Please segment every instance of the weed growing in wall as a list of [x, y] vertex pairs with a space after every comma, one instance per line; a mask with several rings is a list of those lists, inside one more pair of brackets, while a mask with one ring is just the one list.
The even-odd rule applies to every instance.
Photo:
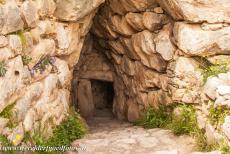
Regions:
[[[179, 135], [184, 135], [184, 134], [193, 136], [195, 137], [197, 141], [197, 145], [199, 146], [201, 150], [207, 149], [206, 138], [203, 131], [204, 130], [199, 129], [197, 122], [195, 110], [195, 109], [192, 105], [178, 104], [180, 105], [171, 106], [167, 106], [161, 107], [158, 109], [151, 108], [146, 110], [139, 120], [134, 124], [141, 126], [142, 126], [146, 128], [164, 128], [172, 130], [174, 134]], [[178, 115], [174, 113], [173, 112], [174, 108], [177, 108], [180, 112]]]
[[[24, 141], [29, 141], [30, 143], [34, 143], [34, 145], [38, 145], [44, 147], [48, 146], [52, 147], [65, 146], [70, 146], [70, 145], [74, 140], [82, 138], [86, 132], [86, 130], [87, 130], [85, 125], [80, 118], [80, 116], [76, 113], [72, 113], [58, 126], [54, 129], [53, 134], [49, 139], [45, 139], [40, 133], [38, 133], [31, 137], [31, 136], [28, 132], [25, 136]], [[48, 152], [42, 151], [38, 151], [35, 153], [40, 154], [57, 154], [60, 152], [54, 151]]]
[[6, 71], [6, 66], [4, 61], [1, 61], [0, 64], [0, 77], [1, 77], [5, 76], [7, 69]]
[[55, 58], [48, 55], [43, 55], [40, 59], [38, 63], [33, 67], [31, 73], [32, 71], [32, 76], [35, 72], [40, 71], [40, 73], [43, 73], [50, 64], [54, 69], [55, 67], [55, 65], [54, 64], [56, 60]]
[[32, 60], [32, 58], [31, 57], [27, 55], [23, 55], [22, 58], [23, 65], [28, 65]]
[[19, 31], [15, 33], [19, 36], [19, 37], [22, 44], [22, 46], [24, 49], [27, 45], [27, 40], [25, 35], [23, 31]]
[[230, 63], [228, 62], [224, 62], [226, 63], [212, 65], [204, 68], [202, 69], [203, 71], [203, 79], [205, 84], [207, 80], [207, 79], [212, 76], [216, 76], [221, 73], [227, 73], [230, 69], [229, 70]]
[[0, 114], [0, 118], [1, 117], [9, 119], [11, 118], [13, 113], [12, 114], [12, 109], [13, 109], [16, 103], [16, 102], [12, 103], [10, 104], [12, 105], [8, 105]]
[[210, 151], [212, 151], [217, 150], [221, 152], [221, 154], [230, 154], [230, 146], [227, 144], [222, 140], [217, 143], [209, 146]]
[[213, 104], [209, 110], [209, 113], [208, 118], [211, 124], [215, 126], [220, 125], [218, 124], [223, 124], [226, 116], [230, 116], [230, 110], [229, 108], [224, 106], [220, 106], [214, 107], [214, 106]]
[[168, 127], [171, 128], [176, 135], [180, 135], [185, 134], [190, 135], [192, 134], [194, 130], [194, 126], [197, 126], [197, 123], [195, 111], [194, 107], [193, 107], [189, 105], [178, 105], [177, 109], [181, 112], [178, 115], [174, 114], [172, 114], [172, 120], [170, 124], [168, 124]]
[[[9, 140], [8, 140], [6, 136], [0, 134], [0, 146], [5, 147], [13, 147], [13, 146]], [[4, 151], [4, 154], [16, 154], [19, 152], [13, 151]]]
[[8, 121], [7, 126], [9, 128], [16, 128], [14, 127], [18, 126], [18, 122], [14, 119], [13, 118], [13, 111], [12, 111], [16, 103], [17, 102], [13, 102], [13, 103], [10, 104], [12, 105], [8, 105], [0, 114], [0, 117], [9, 119], [9, 123]]
[[158, 109], [154, 108], [151, 107], [147, 109], [145, 113], [144, 113], [140, 119], [135, 122], [136, 125], [143, 126], [145, 128], [162, 128], [166, 127], [167, 124], [171, 122], [171, 111], [169, 111], [170, 109], [168, 107], [161, 105]]

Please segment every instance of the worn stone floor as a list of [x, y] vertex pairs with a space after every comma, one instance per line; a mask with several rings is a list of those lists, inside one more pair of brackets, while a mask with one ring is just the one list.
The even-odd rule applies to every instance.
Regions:
[[149, 129], [149, 130], [134, 126], [131, 124], [126, 122], [122, 122], [117, 120], [110, 115], [105, 112], [100, 112], [102, 113], [98, 115], [93, 119], [88, 121], [89, 127], [89, 133], [82, 139], [78, 140], [73, 143], [73, 147], [74, 146], [86, 147], [86, 151], [78, 152], [84, 154], [189, 154], [196, 151], [195, 142], [193, 138], [186, 136], [176, 136], [172, 134], [169, 130], [157, 129]]

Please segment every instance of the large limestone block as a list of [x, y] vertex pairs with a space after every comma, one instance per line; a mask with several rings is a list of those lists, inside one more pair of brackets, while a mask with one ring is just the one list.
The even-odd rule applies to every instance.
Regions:
[[[170, 63], [169, 67], [168, 68], [169, 70], [173, 70], [173, 77], [178, 78], [178, 80], [175, 80], [174, 84], [175, 83], [180, 87], [188, 87], [197, 86], [197, 87], [201, 86], [202, 83], [199, 82], [202, 81], [202, 75], [200, 71], [198, 70], [199, 66], [199, 65], [194, 59], [190, 58], [183, 57], [179, 57], [175, 62]], [[171, 76], [170, 74], [169, 76]], [[183, 81], [185, 82], [182, 82]]]
[[[163, 103], [166, 105], [171, 104], [172, 102], [172, 100], [168, 93], [169, 92], [165, 92], [162, 90], [155, 90], [157, 91], [152, 91], [148, 93], [147, 100], [148, 105], [153, 106], [151, 107], [155, 107]], [[148, 107], [147, 105], [146, 107]]]
[[186, 21], [199, 23], [201, 22], [218, 23], [225, 22], [230, 23], [230, 9], [229, 11], [230, 5], [230, 1], [228, 0], [198, 0], [200, 1], [194, 0], [157, 0], [160, 5], [175, 19], [178, 20], [186, 20]]
[[19, 56], [9, 61], [6, 65], [7, 72], [6, 73], [4, 77], [0, 77], [0, 112], [8, 105], [9, 105], [15, 101], [13, 100], [10, 99], [12, 98], [16, 98], [20, 96], [23, 91], [23, 88], [25, 88], [25, 84], [27, 80], [28, 79], [30, 78], [30, 74], [28, 70], [29, 69], [24, 68], [22, 61], [21, 56]]
[[128, 12], [142, 12], [146, 10], [146, 9], [150, 9], [155, 7], [159, 4], [156, 3], [156, 0], [109, 0], [109, 5], [112, 10], [116, 13], [121, 15], [125, 15]]
[[134, 29], [138, 31], [141, 31], [145, 29], [143, 22], [143, 15], [139, 13], [133, 13], [129, 12], [131, 13], [126, 14], [126, 17], [125, 15], [126, 20], [130, 26]]
[[12, 58], [16, 55], [14, 53], [11, 49], [4, 47], [6, 48], [0, 48], [0, 53], [1, 57], [0, 55], [0, 61], [4, 61], [10, 59], [8, 58]]
[[[68, 64], [70, 68], [70, 69], [74, 67], [76, 63], [78, 63], [81, 53], [84, 43], [84, 40], [86, 39], [80, 39], [78, 42], [77, 47], [76, 45], [76, 41], [72, 41], [71, 44], [72, 44], [71, 46], [73, 47], [69, 47], [68, 52], [71, 50], [72, 50], [72, 53], [70, 55], [62, 56], [62, 59], [66, 61], [67, 63], [68, 61]], [[75, 37], [75, 38], [73, 37], [73, 39], [77, 40], [79, 39]]]
[[161, 29], [163, 25], [167, 23], [167, 16], [163, 14], [159, 14], [151, 12], [145, 12], [143, 15], [143, 23], [146, 28], [151, 31], [155, 31]]
[[[116, 41], [119, 41], [124, 48], [125, 50], [124, 49], [125, 55], [126, 55], [130, 58], [136, 60], [140, 60], [140, 56], [138, 54], [134, 49], [133, 42], [132, 38], [126, 38], [120, 37], [120, 39]], [[133, 36], [135, 36], [134, 34]]]
[[[70, 94], [68, 90], [64, 89], [59, 89], [61, 88], [59, 84], [60, 80], [60, 77], [56, 74], [50, 74], [50, 75], [40, 82], [37, 82], [27, 87], [26, 92], [17, 102], [15, 108], [16, 112], [18, 116], [18, 120], [23, 121], [23, 124], [25, 131], [33, 131], [37, 129], [40, 129], [40, 131], [44, 131], [44, 133], [48, 134], [53, 131], [52, 130], [52, 126], [60, 124], [60, 123], [65, 116], [65, 115], [68, 111]], [[39, 128], [37, 128], [36, 122], [39, 122]]]
[[136, 64], [135, 66], [135, 61], [133, 61], [125, 56], [124, 56], [122, 60], [121, 67], [122, 71], [127, 74], [131, 76], [132, 76], [135, 74], [135, 70]]
[[56, 31], [57, 35], [57, 37], [58, 45], [59, 49], [68, 49], [68, 48], [70, 45], [70, 40], [71, 42], [69, 35], [69, 31], [65, 29], [63, 24], [58, 24]]
[[111, 24], [113, 31], [114, 31], [124, 36], [130, 36], [134, 34], [135, 32], [135, 30], [130, 26], [125, 17], [117, 15], [115, 15], [111, 17]]
[[12, 51], [16, 54], [21, 54], [23, 46], [21, 40], [21, 38], [17, 35], [9, 35], [8, 40], [9, 38], [9, 46]]
[[0, 6], [0, 29], [2, 34], [7, 34], [18, 31], [23, 29], [24, 24], [22, 18], [21, 19], [21, 14], [20, 10], [16, 4], [17, 3], [11, 2], [9, 2], [2, 6]]
[[131, 122], [136, 122], [139, 118], [140, 115], [139, 114], [140, 110], [139, 112], [139, 108], [138, 105], [129, 100], [128, 101], [128, 105], [129, 103], [128, 110], [128, 121]]
[[166, 68], [166, 63], [162, 57], [158, 54], [156, 54], [155, 47], [154, 38], [154, 34], [146, 30], [132, 36], [132, 42], [133, 52], [137, 52], [136, 53], [140, 58], [142, 63], [146, 66], [154, 69], [158, 71], [159, 72], [164, 72]]
[[202, 74], [199, 70], [199, 64], [195, 60], [191, 58], [180, 57], [173, 62], [169, 63], [167, 73], [169, 78], [169, 86], [170, 92], [172, 96], [173, 101], [177, 102], [182, 101], [185, 103], [199, 103], [200, 101], [200, 93], [203, 82], [203, 78]]
[[106, 19], [110, 18], [109, 14], [105, 12], [107, 11], [103, 9], [102, 10], [96, 17], [95, 15], [94, 22], [94, 23], [92, 27], [92, 32], [98, 36], [103, 38], [107, 38], [109, 40], [113, 40], [117, 38], [118, 36], [118, 34], [112, 30], [112, 27], [109, 20]]
[[59, 19], [65, 21], [77, 21], [82, 18], [89, 14], [90, 13], [94, 10], [99, 7], [99, 5], [103, 3], [105, 1], [103, 0], [57, 0], [56, 3], [57, 8], [56, 9], [54, 15]]
[[0, 36], [0, 46], [1, 48], [7, 46], [8, 44], [8, 40], [5, 36], [1, 35]]
[[[17, 100], [14, 111], [17, 113], [17, 118], [19, 121], [24, 120], [27, 113], [31, 107], [33, 102], [37, 99], [39, 98], [42, 93], [44, 89], [44, 88], [41, 82], [37, 82], [33, 84], [25, 88], [27, 89], [25, 89], [26, 93], [18, 100]], [[26, 121], [28, 121], [27, 119]]]
[[160, 31], [154, 40], [154, 41], [156, 45], [156, 52], [160, 54], [164, 60], [168, 61], [172, 59], [175, 51], [176, 51], [176, 49], [174, 45], [172, 43], [170, 39], [171, 30], [170, 25], [166, 25], [163, 29], [163, 30]]
[[192, 55], [202, 55], [200, 56], [207, 55], [211, 55], [224, 53], [226, 54], [230, 54], [230, 41], [229, 43], [230, 37], [230, 26], [225, 27], [215, 30], [203, 30], [200, 25], [194, 24], [188, 24], [181, 22], [177, 22], [174, 27], [174, 33], [175, 39], [179, 48], [184, 52], [187, 54]]
[[124, 55], [126, 51], [125, 48], [120, 41], [116, 40], [117, 41], [110, 41], [108, 42], [111, 50], [116, 54], [123, 55]]
[[39, 15], [43, 17], [44, 16], [51, 16], [53, 15], [56, 8], [56, 4], [55, 4], [54, 0], [37, 0], [36, 3], [37, 1], [37, 5], [39, 8]]
[[142, 57], [141, 54], [150, 56], [154, 54], [155, 53], [156, 53], [155, 49], [154, 38], [154, 34], [146, 30], [145, 31], [138, 33], [132, 36], [132, 44], [134, 48], [134, 49], [139, 56]]
[[77, 98], [78, 96], [78, 107], [82, 116], [86, 118], [89, 118], [93, 116], [94, 107], [93, 100], [93, 96], [92, 92], [91, 83], [89, 80], [80, 80], [78, 87]]
[[69, 69], [67, 62], [64, 61], [57, 58], [56, 59], [56, 60], [54, 64], [54, 66], [56, 66], [58, 72], [58, 76], [60, 84], [62, 87], [66, 88], [70, 87], [72, 76], [72, 74], [70, 70]]
[[35, 27], [38, 20], [38, 9], [35, 2], [31, 1], [25, 1], [22, 5], [22, 12], [28, 27]]

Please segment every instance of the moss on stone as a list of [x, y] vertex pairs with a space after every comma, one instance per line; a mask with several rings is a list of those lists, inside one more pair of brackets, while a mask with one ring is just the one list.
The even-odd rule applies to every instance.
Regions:
[[23, 65], [28, 65], [32, 60], [32, 58], [31, 57], [27, 55], [23, 55], [22, 58]]
[[24, 49], [27, 45], [27, 40], [25, 35], [23, 31], [19, 31], [16, 33], [20, 38], [20, 40], [22, 44], [22, 45]]
[[12, 105], [9, 105], [6, 107], [5, 108], [0, 114], [0, 118], [1, 117], [9, 119], [13, 116], [11, 115], [13, 115], [12, 110], [14, 107], [16, 103], [17, 102], [13, 102], [13, 103], [10, 104]]
[[6, 76], [5, 75], [7, 70], [6, 69], [5, 61], [1, 61], [0, 64], [0, 77]]

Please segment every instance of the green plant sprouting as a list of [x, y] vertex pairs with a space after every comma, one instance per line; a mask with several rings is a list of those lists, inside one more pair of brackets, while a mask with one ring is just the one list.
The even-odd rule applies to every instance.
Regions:
[[172, 111], [168, 107], [161, 105], [160, 104], [159, 108], [153, 108], [151, 107], [147, 109], [140, 119], [135, 122], [136, 125], [143, 126], [145, 128], [162, 128], [166, 127], [167, 123], [169, 123], [171, 120], [171, 113]]
[[225, 140], [220, 140], [219, 142], [212, 145], [209, 145], [209, 149], [211, 149], [209, 151], [219, 150], [221, 153], [222, 154], [229, 154], [230, 152], [230, 146], [223, 141]]
[[[178, 135], [182, 135], [184, 134], [194, 136], [196, 139], [198, 147], [202, 150], [209, 150], [206, 142], [206, 138], [204, 134], [204, 131], [199, 128], [197, 123], [196, 114], [195, 108], [191, 105], [179, 104], [180, 105], [168, 106], [162, 106], [157, 109], [153, 108], [150, 108], [146, 110], [141, 117], [135, 124], [147, 128], [164, 128], [172, 130], [174, 134]], [[174, 108], [178, 108], [180, 112], [178, 115], [174, 114], [173, 112]]]
[[23, 55], [22, 58], [23, 65], [28, 65], [32, 60], [32, 58], [31, 57], [27, 55]]
[[218, 64], [220, 63], [213, 65], [209, 66], [202, 69], [203, 70], [202, 75], [203, 73], [203, 78], [205, 84], [207, 80], [207, 79], [212, 76], [216, 76], [221, 73], [227, 73], [230, 69], [229, 67], [230, 65], [228, 62], [224, 62], [226, 63]]
[[[64, 146], [70, 146], [70, 145], [74, 140], [82, 138], [83, 136], [86, 132], [86, 127], [81, 120], [79, 115], [77, 113], [73, 113], [69, 115], [68, 115], [66, 119], [58, 126], [54, 129], [53, 134], [49, 139], [45, 139], [45, 137], [40, 133], [35, 134], [32, 136], [28, 133], [26, 133], [24, 140], [25, 141], [30, 141], [28, 142], [35, 144], [33, 145], [38, 145], [42, 147], [51, 146], [51, 147]], [[42, 151], [38, 151], [35, 153], [40, 154], [57, 154], [60, 152], [56, 151], [48, 151], [50, 152]]]
[[16, 128], [14, 127], [18, 126], [18, 122], [13, 118], [13, 111], [12, 111], [16, 103], [17, 102], [13, 102], [13, 103], [10, 104], [12, 105], [8, 105], [0, 114], [0, 117], [9, 119], [8, 124], [7, 122], [7, 127], [10, 128]]
[[12, 110], [14, 107], [16, 103], [17, 102], [13, 102], [13, 103], [10, 104], [12, 105], [9, 105], [6, 107], [5, 108], [0, 114], [0, 118], [1, 117], [9, 119], [13, 116], [11, 115], [13, 115]]
[[1, 61], [0, 64], [0, 77], [4, 77], [6, 73], [7, 72], [6, 67], [5, 61]]
[[[7, 147], [13, 147], [12, 143], [8, 140], [6, 136], [0, 134], [0, 146]], [[15, 151], [4, 151], [4, 154], [16, 154], [19, 152]]]
[[230, 116], [230, 109], [228, 107], [224, 106], [220, 106], [214, 107], [214, 104], [210, 107], [209, 112], [208, 119], [212, 125], [216, 126], [220, 124], [223, 124], [226, 116]]
[[52, 67], [56, 67], [54, 66], [55, 60], [55, 58], [48, 55], [43, 55], [40, 59], [38, 63], [33, 67], [32, 71], [35, 72], [40, 71], [40, 73], [44, 72], [47, 67], [47, 66], [51, 65]]
[[15, 33], [19, 36], [19, 37], [22, 44], [22, 46], [24, 49], [27, 45], [27, 40], [25, 35], [23, 31], [19, 31]]

